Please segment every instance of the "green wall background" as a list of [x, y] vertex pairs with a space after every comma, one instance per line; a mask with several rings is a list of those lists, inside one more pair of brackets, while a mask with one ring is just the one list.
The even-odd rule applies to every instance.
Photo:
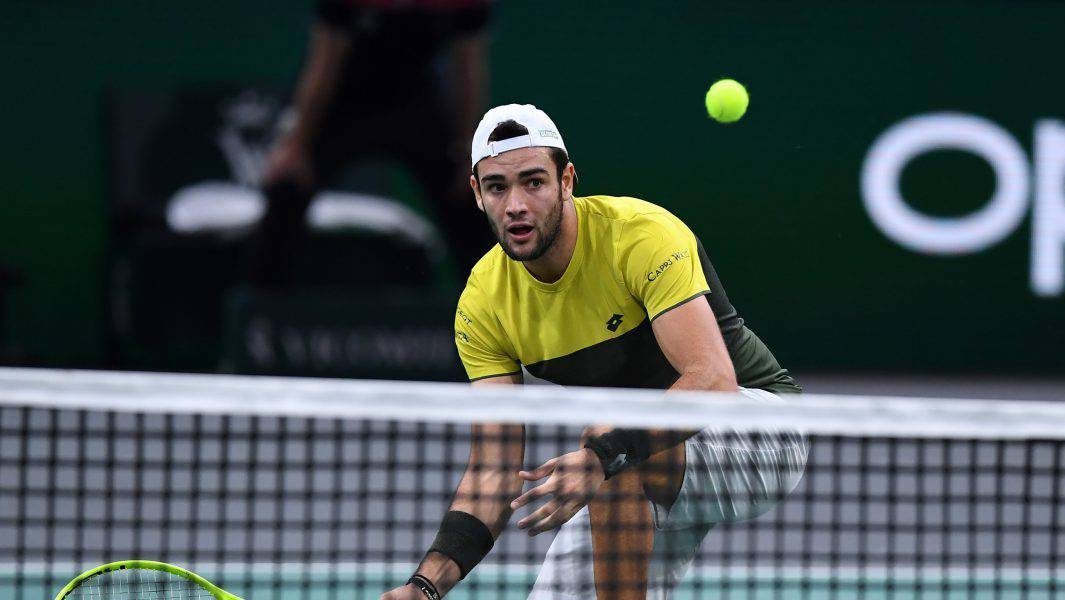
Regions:
[[[904, 117], [946, 109], [983, 116], [1009, 131], [1031, 157], [1033, 125], [1040, 118], [1065, 119], [1065, 81], [1059, 59], [1065, 4], [1049, 2], [716, 3], [552, 2], [505, 0], [499, 4], [492, 60], [494, 102], [527, 101], [546, 109], [560, 126], [581, 176], [579, 192], [639, 196], [673, 209], [701, 236], [735, 304], [788, 365], [807, 369], [995, 373], [1065, 373], [1065, 297], [1036, 298], [1028, 282], [1030, 218], [1002, 243], [976, 254], [935, 258], [907, 251], [880, 234], [862, 208], [858, 178], [864, 155], [877, 135]], [[9, 299], [7, 335], [39, 363], [97, 365], [104, 355], [105, 147], [102, 94], [110, 86], [233, 84], [288, 84], [300, 65], [311, 3], [211, 3], [75, 2], [6, 2], [0, 10], [5, 129], [0, 154], [4, 183], [0, 204], [0, 260], [24, 269], [29, 282]], [[930, 214], [961, 215], [982, 206], [995, 186], [991, 167], [971, 155], [936, 151], [914, 161], [903, 175], [903, 193], [917, 207]], [[753, 102], [745, 120], [727, 128], [706, 119], [701, 97], [711, 82], [726, 75], [744, 81]]]

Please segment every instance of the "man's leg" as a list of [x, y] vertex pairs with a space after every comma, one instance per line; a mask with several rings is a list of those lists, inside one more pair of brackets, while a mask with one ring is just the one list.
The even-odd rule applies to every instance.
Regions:
[[586, 509], [579, 512], [560, 529], [549, 550], [530, 596], [530, 600], [586, 600], [594, 583], [596, 597], [600, 599], [623, 600], [645, 600], [648, 596], [648, 569], [656, 539], [649, 498], [664, 507], [670, 506], [677, 495], [683, 479], [685, 449], [683, 444], [653, 456], [638, 469], [624, 472], [606, 482]]
[[[795, 431], [760, 435], [741, 435], [722, 433], [709, 429], [670, 449], [653, 456], [636, 471], [622, 473], [608, 482], [584, 510], [563, 526], [551, 547], [530, 600], [583, 600], [587, 595], [573, 592], [592, 574], [585, 571], [590, 557], [598, 598], [666, 600], [685, 575], [703, 539], [716, 523], [753, 518], [767, 511], [800, 481], [807, 453], [805, 439]], [[765, 391], [744, 389], [740, 392], [753, 399], [780, 403], [781, 399]], [[639, 580], [644, 589], [608, 585], [613, 581], [627, 581]], [[621, 555], [627, 559], [611, 565], [610, 557]], [[642, 528], [649, 536], [630, 535]], [[629, 524], [626, 528], [618, 528], [617, 521]], [[617, 536], [628, 532], [630, 537], [619, 540]], [[625, 571], [619, 575], [610, 569]]]
[[670, 507], [675, 500], [683, 482], [685, 462], [685, 446], [680, 445], [652, 456], [638, 469], [621, 473], [607, 482], [589, 504], [592, 534], [594, 575], [597, 597], [621, 600], [643, 600], [647, 599], [649, 567], [655, 543], [650, 501], [665, 508]]
[[[647, 491], [653, 502], [655, 538], [648, 569], [648, 600], [663, 600], [669, 598], [688, 570], [703, 539], [717, 523], [740, 521], [755, 518], [768, 511], [797, 485], [804, 471], [807, 449], [804, 437], [795, 431], [753, 432], [718, 431], [710, 427], [690, 438], [682, 445], [684, 452], [671, 463], [684, 467], [673, 472], [681, 474], [679, 479], [667, 477], [652, 482]], [[769, 402], [783, 402], [779, 397], [761, 390], [741, 389], [741, 393], [753, 400]], [[669, 473], [656, 468], [653, 473]]]
[[[610, 546], [622, 542], [598, 535], [593, 512], [593, 543], [596, 549], [620, 548], [635, 558], [642, 558], [642, 564], [637, 565], [635, 560], [626, 563], [627, 568], [644, 578], [647, 600], [668, 599], [687, 571], [703, 539], [716, 523], [743, 520], [756, 517], [767, 511], [796, 486], [803, 473], [807, 450], [805, 440], [796, 432], [738, 434], [734, 432], [716, 432], [711, 429], [701, 432], [676, 447], [653, 456], [637, 470], [643, 498], [642, 507], [653, 508], [652, 545]], [[781, 398], [761, 390], [740, 389], [742, 393], [753, 400], [781, 403]], [[604, 567], [595, 561], [597, 588]], [[599, 598], [622, 596], [605, 595], [600, 591]]]
[[643, 484], [638, 471], [628, 471], [620, 474], [605, 483], [589, 504], [592, 537], [594, 578], [597, 599], [645, 600], [647, 589], [647, 567], [653, 545], [653, 535], [651, 510], [643, 490]]
[[686, 457], [685, 444], [681, 443], [672, 448], [651, 456], [638, 470], [643, 488], [647, 498], [652, 502], [667, 509], [673, 505], [682, 487], [686, 465]]

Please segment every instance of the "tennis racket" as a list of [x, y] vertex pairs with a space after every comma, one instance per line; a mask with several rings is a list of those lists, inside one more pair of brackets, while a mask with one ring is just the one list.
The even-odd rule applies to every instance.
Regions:
[[242, 600], [236, 596], [221, 589], [197, 574], [176, 566], [160, 562], [143, 560], [127, 560], [102, 565], [86, 571], [75, 578], [58, 593], [56, 600]]

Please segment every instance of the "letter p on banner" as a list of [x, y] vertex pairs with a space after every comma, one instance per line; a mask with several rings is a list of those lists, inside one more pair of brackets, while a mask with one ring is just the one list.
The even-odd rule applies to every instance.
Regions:
[[1036, 123], [1034, 138], [1035, 176], [1035, 197], [1032, 220], [1032, 235], [1031, 284], [1036, 294], [1047, 297], [1058, 296], [1065, 290], [1065, 123], [1053, 120], [1041, 120]]

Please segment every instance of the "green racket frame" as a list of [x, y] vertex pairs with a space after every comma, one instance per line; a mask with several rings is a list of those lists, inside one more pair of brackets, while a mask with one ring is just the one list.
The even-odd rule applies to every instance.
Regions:
[[113, 571], [127, 569], [145, 569], [166, 572], [194, 582], [210, 593], [218, 600], [241, 600], [240, 598], [220, 588], [197, 574], [177, 566], [156, 561], [144, 560], [125, 560], [102, 565], [88, 570], [77, 576], [58, 593], [55, 600], [63, 600], [84, 581], [98, 575]]

